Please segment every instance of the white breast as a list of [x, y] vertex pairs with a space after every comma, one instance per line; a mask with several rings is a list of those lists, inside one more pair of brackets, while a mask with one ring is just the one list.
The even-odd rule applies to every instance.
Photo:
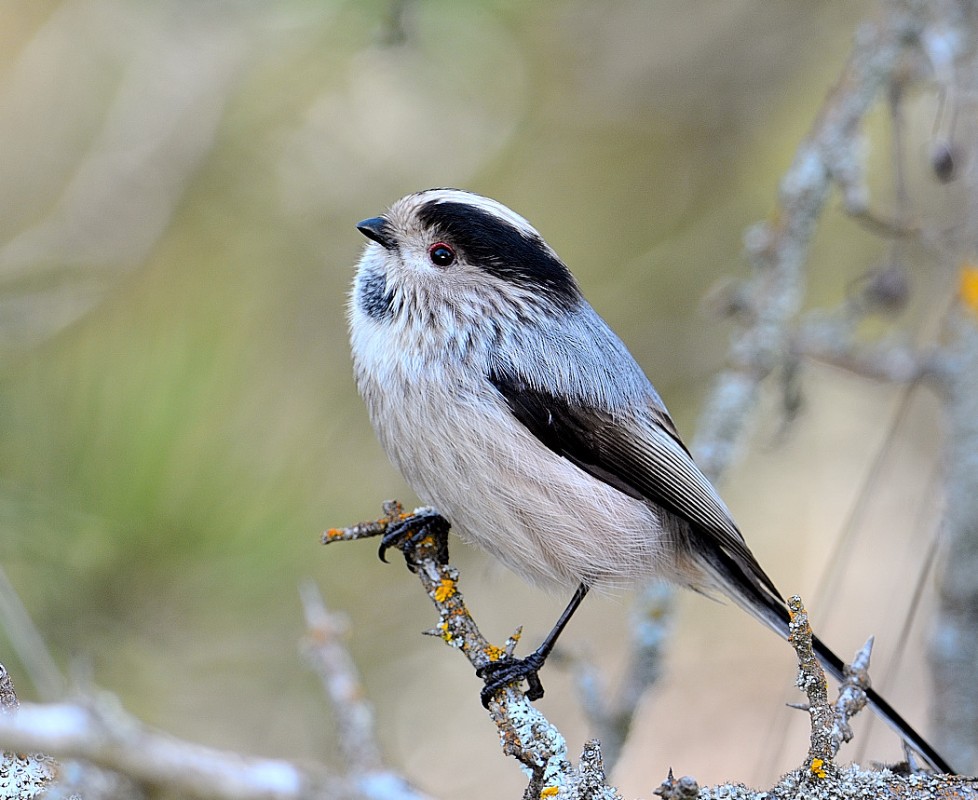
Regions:
[[[434, 343], [432, 352], [417, 353], [417, 338], [404, 348], [389, 323], [362, 317], [352, 320], [352, 343], [358, 384], [379, 439], [391, 459], [421, 499], [437, 508], [452, 524], [457, 534], [487, 550], [529, 581], [546, 586], [572, 586], [583, 580], [595, 586], [615, 584], [662, 571], [669, 573], [660, 521], [652, 507], [625, 495], [593, 477], [541, 444], [510, 412], [503, 399], [479, 369], [462, 369], [444, 355], [445, 343]], [[404, 356], [414, 352], [417, 363]]]

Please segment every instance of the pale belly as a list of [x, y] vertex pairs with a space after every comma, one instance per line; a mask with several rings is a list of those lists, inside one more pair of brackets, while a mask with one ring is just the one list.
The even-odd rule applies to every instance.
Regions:
[[609, 587], [657, 574], [673, 578], [675, 570], [662, 537], [671, 535], [653, 508], [601, 482], [544, 446], [517, 420], [488, 384], [481, 395], [453, 390], [451, 396], [429, 385], [404, 384], [397, 398], [391, 393], [373, 393], [371, 416], [383, 447], [420, 498], [448, 518], [457, 534], [487, 550], [529, 581], [549, 588], [573, 586], [582, 581], [597, 587]]

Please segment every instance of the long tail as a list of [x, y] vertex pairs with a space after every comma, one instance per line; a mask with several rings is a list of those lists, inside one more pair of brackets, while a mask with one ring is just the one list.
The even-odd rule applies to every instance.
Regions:
[[[709, 571], [728, 595], [750, 614], [770, 627], [784, 638], [788, 638], [789, 611], [773, 584], [756, 562], [745, 564], [741, 559], [724, 551], [714, 550], [706, 560]], [[870, 687], [866, 692], [868, 702], [880, 718], [885, 722], [934, 769], [947, 774], [957, 774], [941, 756], [887, 701]], [[844, 676], [844, 661], [817, 637], [813, 636], [813, 649], [820, 662], [838, 681]]]

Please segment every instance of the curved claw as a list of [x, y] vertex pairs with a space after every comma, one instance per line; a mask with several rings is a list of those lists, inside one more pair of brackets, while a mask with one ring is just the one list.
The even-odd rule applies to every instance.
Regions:
[[545, 660], [539, 653], [535, 652], [523, 659], [506, 659], [487, 663], [476, 670], [476, 674], [486, 682], [480, 693], [483, 708], [489, 709], [489, 703], [500, 689], [506, 686], [526, 680], [528, 687], [524, 697], [532, 701], [539, 699], [544, 695], [544, 690], [538, 674]]
[[384, 534], [378, 549], [378, 556], [381, 561], [385, 563], [389, 563], [386, 557], [386, 551], [391, 547], [396, 545], [394, 539], [398, 539], [404, 533], [398, 529], [392, 537], [392, 533], [390, 530]]
[[413, 547], [428, 536], [435, 538], [438, 547], [437, 557], [440, 564], [448, 563], [448, 555], [447, 535], [450, 524], [437, 512], [432, 511], [408, 516], [396, 523], [390, 525], [382, 537], [378, 550], [379, 559], [387, 564], [386, 551], [395, 546], [403, 552], [408, 568], [415, 572], [415, 565], [411, 555]]

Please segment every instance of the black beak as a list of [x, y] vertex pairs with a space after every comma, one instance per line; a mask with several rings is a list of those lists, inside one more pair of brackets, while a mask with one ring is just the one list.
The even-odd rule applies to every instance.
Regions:
[[361, 233], [369, 239], [378, 243], [388, 250], [394, 249], [395, 244], [390, 225], [388, 221], [382, 216], [366, 219], [358, 223], [356, 227]]

